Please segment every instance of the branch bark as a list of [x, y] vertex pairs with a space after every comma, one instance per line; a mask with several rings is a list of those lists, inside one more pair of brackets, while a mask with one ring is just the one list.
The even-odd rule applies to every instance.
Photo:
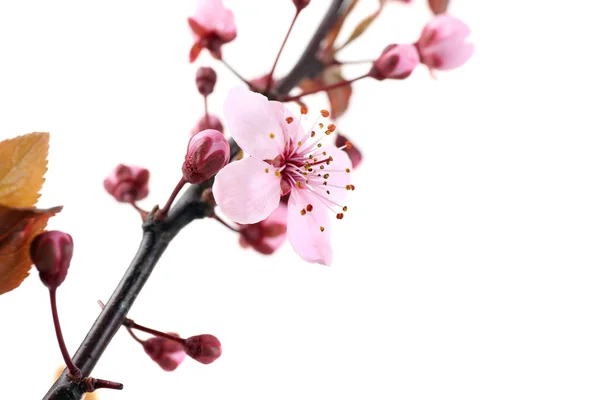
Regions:
[[[105, 350], [125, 319], [127, 314], [152, 272], [155, 266], [172, 239], [188, 224], [194, 220], [207, 217], [212, 211], [211, 207], [200, 199], [204, 190], [212, 185], [212, 179], [201, 184], [191, 186], [173, 206], [164, 221], [147, 220], [143, 225], [143, 235], [138, 251], [120, 282], [73, 357], [74, 362], [81, 370], [84, 377], [89, 376]], [[276, 90], [282, 94], [286, 94], [304, 78], [316, 76], [323, 68], [317, 57], [321, 41], [350, 3], [350, 0], [334, 0], [305, 50], [290, 73], [279, 82]], [[84, 394], [83, 384], [73, 382], [67, 379], [65, 370], [43, 398], [45, 400], [80, 400]], [[232, 158], [239, 152], [239, 147], [230, 141]]]

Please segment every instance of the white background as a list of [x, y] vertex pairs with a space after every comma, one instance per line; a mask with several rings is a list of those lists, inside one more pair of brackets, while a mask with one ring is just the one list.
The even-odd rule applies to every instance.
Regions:
[[[93, 376], [124, 382], [125, 392], [100, 392], [102, 399], [505, 399], [600, 399], [599, 245], [600, 223], [598, 91], [599, 81], [597, 6], [591, 1], [515, 0], [493, 1], [454, 0], [450, 11], [471, 26], [477, 53], [463, 68], [443, 74], [434, 82], [422, 66], [406, 81], [388, 82], [362, 81], [356, 84], [350, 110], [337, 124], [365, 152], [364, 164], [355, 175], [356, 190], [351, 196], [347, 217], [334, 223], [334, 266], [307, 265], [287, 245], [271, 258], [237, 247], [237, 237], [213, 221], [200, 221], [186, 228], [167, 250], [129, 315], [138, 322], [186, 336], [209, 332], [221, 338], [224, 356], [209, 367], [187, 359], [175, 373], [163, 373], [123, 331], [118, 333], [95, 370]], [[191, 41], [185, 19], [194, 9], [193, 1], [81, 1], [5, 0], [0, 3], [0, 137], [6, 138], [36, 130], [51, 132], [49, 169], [39, 206], [65, 205], [64, 210], [49, 226], [72, 233], [76, 247], [70, 274], [57, 295], [67, 346], [73, 353], [98, 314], [97, 299], [107, 300], [136, 251], [140, 238], [139, 217], [128, 207], [114, 202], [103, 190], [102, 180], [119, 161], [151, 168], [151, 194], [142, 206], [163, 203], [178, 179], [190, 128], [201, 114], [203, 105], [194, 85], [195, 68], [202, 64], [216, 65], [219, 74], [216, 94], [209, 99], [212, 111], [219, 112], [228, 89], [239, 81], [205, 55], [193, 67], [186, 61]], [[19, 289], [0, 297], [0, 399], [41, 399], [61, 361], [52, 327], [47, 292], [34, 273]], [[226, 2], [235, 11], [240, 37], [223, 49], [226, 59], [249, 78], [267, 72], [294, 12], [289, 0], [233, 0]], [[414, 6], [390, 5], [371, 31], [340, 55], [346, 60], [374, 57], [389, 43], [414, 42], [430, 17], [424, 0], [414, 0]], [[299, 21], [278, 69], [279, 76], [292, 65], [330, 2], [314, 0]], [[376, 8], [376, 0], [362, 0], [353, 21]], [[314, 111], [326, 105], [323, 95], [310, 99]], [[348, 78], [362, 72], [348, 69]]]

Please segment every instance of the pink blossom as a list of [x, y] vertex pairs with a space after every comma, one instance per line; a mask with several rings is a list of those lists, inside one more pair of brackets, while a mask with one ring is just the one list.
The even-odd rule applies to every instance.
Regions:
[[242, 247], [251, 247], [260, 253], [269, 255], [275, 252], [284, 242], [286, 238], [287, 212], [287, 207], [285, 203], [281, 203], [265, 220], [252, 224], [239, 226], [240, 237], [239, 242]]
[[[329, 211], [335, 212], [338, 219], [342, 219], [347, 208], [339, 204], [348, 191], [355, 188], [350, 183], [351, 160], [343, 150], [332, 145], [324, 145], [320, 142], [336, 128], [319, 123], [305, 133], [300, 124], [280, 102], [270, 101], [264, 96], [239, 87], [231, 90], [224, 106], [225, 121], [232, 136], [249, 157], [230, 163], [216, 175], [213, 190], [216, 202], [225, 216], [240, 224], [253, 224], [266, 219], [279, 205], [281, 196], [289, 193], [287, 216], [287, 234], [292, 247], [304, 260], [330, 265], [332, 260]], [[323, 110], [321, 114], [325, 117], [330, 114]], [[303, 107], [302, 115], [307, 111]]]
[[461, 66], [472, 56], [474, 49], [474, 44], [465, 42], [470, 34], [470, 28], [457, 18], [444, 14], [435, 16], [424, 28], [417, 45], [422, 63], [426, 65], [432, 70], [450, 70]]
[[212, 53], [215, 58], [221, 59], [221, 46], [226, 43], [231, 42], [237, 35], [236, 27], [232, 11], [223, 6], [222, 0], [198, 0], [198, 5], [195, 13], [192, 17], [188, 18], [188, 23], [191, 29], [194, 43], [190, 51], [190, 62], [194, 62], [204, 48], [208, 49]]
[[402, 44], [392, 44], [387, 46], [379, 57], [374, 63], [370, 73], [372, 77], [379, 80], [388, 79], [404, 79], [408, 77], [419, 63], [419, 55], [414, 45]]

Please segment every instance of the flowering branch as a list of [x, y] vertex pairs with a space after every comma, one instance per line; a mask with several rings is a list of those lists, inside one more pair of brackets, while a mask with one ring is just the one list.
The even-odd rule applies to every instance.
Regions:
[[[172, 207], [164, 219], [157, 219], [151, 214], [143, 225], [143, 236], [138, 251], [118, 286], [86, 336], [73, 358], [74, 365], [78, 366], [84, 376], [89, 376], [108, 345], [125, 320], [128, 312], [153, 270], [158, 261], [172, 239], [178, 234], [180, 230], [192, 221], [210, 216], [214, 207], [202, 200], [202, 193], [212, 185], [213, 180], [211, 179], [200, 184], [192, 185]], [[338, 18], [350, 4], [350, 0], [333, 0], [328, 11], [296, 65], [278, 84], [277, 93], [288, 93], [302, 78], [314, 76], [323, 70], [323, 65], [318, 59], [317, 54], [321, 42]], [[80, 400], [88, 389], [83, 381], [78, 383], [68, 380], [65, 370], [43, 398], [45, 400]], [[239, 153], [239, 147], [231, 141], [231, 160]]]

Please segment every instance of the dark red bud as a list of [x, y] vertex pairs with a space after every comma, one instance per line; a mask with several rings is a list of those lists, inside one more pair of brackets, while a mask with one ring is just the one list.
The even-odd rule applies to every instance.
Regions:
[[297, 9], [298, 12], [305, 8], [305, 7], [309, 5], [310, 1], [311, 0], [292, 0]]
[[446, 13], [449, 4], [449, 0], [428, 0], [428, 3], [431, 10], [435, 15]]
[[131, 166], [123, 164], [119, 164], [104, 181], [104, 189], [118, 201], [127, 203], [140, 200], [146, 197], [148, 194], [149, 171], [147, 169], [135, 166]]
[[182, 168], [183, 177], [188, 183], [195, 184], [205, 181], [213, 176], [229, 162], [230, 156], [229, 144], [221, 132], [212, 129], [208, 129], [195, 134], [190, 140], [188, 144], [188, 148]]
[[69, 234], [59, 231], [47, 231], [38, 235], [31, 244], [30, 249], [30, 255], [33, 262], [37, 267], [41, 281], [50, 289], [56, 289], [65, 280], [73, 253], [73, 242], [72, 238]]
[[199, 362], [205, 364], [209, 364], [213, 362], [221, 356], [222, 350], [220, 341], [215, 336], [208, 334], [204, 334], [187, 338], [184, 348], [187, 355]]
[[[154, 361], [164, 370], [169, 372], [175, 370], [185, 358], [186, 355], [182, 344], [162, 337], [153, 337], [143, 342], [144, 351], [150, 356], [150, 358]], [[180, 337], [175, 333], [169, 333], [170, 335]]]
[[216, 83], [217, 77], [216, 72], [210, 67], [201, 67], [197, 70], [196, 77], [196, 83], [198, 90], [202, 95], [207, 96], [213, 92]]

